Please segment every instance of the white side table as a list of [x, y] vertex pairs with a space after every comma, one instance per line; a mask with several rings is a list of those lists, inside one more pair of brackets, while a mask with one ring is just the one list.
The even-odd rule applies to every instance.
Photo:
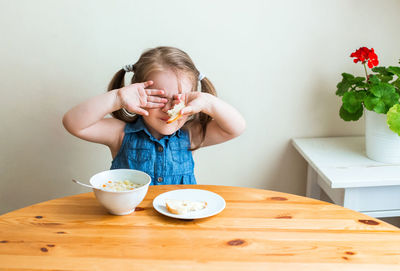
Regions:
[[321, 189], [329, 196], [334, 203], [363, 213], [373, 217], [393, 217], [400, 216], [400, 164], [385, 164], [368, 159], [365, 154], [365, 138], [358, 136], [355, 137], [300, 138], [292, 139], [293, 145], [305, 159], [308, 163], [307, 178], [307, 197], [311, 197], [316, 199], [320, 199]]

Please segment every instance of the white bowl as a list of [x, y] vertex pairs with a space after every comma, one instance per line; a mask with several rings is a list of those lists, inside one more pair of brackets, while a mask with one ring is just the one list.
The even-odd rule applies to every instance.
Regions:
[[[147, 193], [149, 185], [151, 181], [151, 177], [144, 172], [136, 170], [126, 169], [117, 169], [113, 170], [109, 170], [98, 173], [90, 178], [90, 184], [100, 189], [93, 188], [93, 190], [97, 199], [111, 214], [118, 215], [125, 215], [130, 214], [135, 211], [135, 209], [142, 201]], [[144, 185], [133, 190], [115, 192], [102, 190], [101, 187], [109, 181], [122, 181], [125, 180], [129, 180], [138, 184], [142, 184]]]

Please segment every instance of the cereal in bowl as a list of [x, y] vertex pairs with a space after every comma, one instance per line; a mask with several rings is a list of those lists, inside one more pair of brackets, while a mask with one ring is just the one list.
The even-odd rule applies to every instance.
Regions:
[[142, 186], [144, 185], [142, 184], [138, 184], [133, 182], [129, 180], [125, 180], [121, 181], [109, 181], [106, 183], [102, 185], [102, 189], [113, 192], [128, 191], [133, 190]]

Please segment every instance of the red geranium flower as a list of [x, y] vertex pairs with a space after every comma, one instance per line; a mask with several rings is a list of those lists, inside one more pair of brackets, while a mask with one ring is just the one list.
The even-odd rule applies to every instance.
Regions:
[[363, 65], [364, 64], [367, 62], [369, 68], [373, 68], [373, 67], [378, 65], [379, 63], [377, 55], [375, 53], [373, 48], [369, 49], [366, 47], [362, 47], [355, 51], [356, 52], [351, 53], [350, 57], [354, 57], [355, 59], [353, 60], [355, 64], [356, 63], [359, 61], [361, 61]]

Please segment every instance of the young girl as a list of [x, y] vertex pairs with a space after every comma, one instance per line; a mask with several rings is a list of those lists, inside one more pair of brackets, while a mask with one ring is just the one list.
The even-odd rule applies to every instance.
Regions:
[[[126, 66], [115, 74], [108, 87], [108, 92], [90, 99], [70, 109], [63, 117], [63, 124], [70, 133], [84, 140], [107, 145], [113, 158], [111, 169], [126, 168], [141, 170], [150, 175], [152, 179], [151, 185], [160, 184], [196, 184], [192, 151], [199, 148], [224, 142], [240, 135], [245, 130], [245, 121], [238, 111], [228, 104], [217, 98], [215, 90], [211, 82], [198, 71], [190, 57], [184, 51], [171, 47], [158, 47], [144, 52], [135, 64]], [[171, 123], [166, 123], [169, 118], [167, 111], [182, 100], [186, 106], [179, 112], [182, 116]], [[130, 85], [124, 86], [125, 73], [133, 74]], [[115, 118], [105, 118], [109, 113]], [[197, 91], [199, 82], [201, 86], [201, 91]]]

